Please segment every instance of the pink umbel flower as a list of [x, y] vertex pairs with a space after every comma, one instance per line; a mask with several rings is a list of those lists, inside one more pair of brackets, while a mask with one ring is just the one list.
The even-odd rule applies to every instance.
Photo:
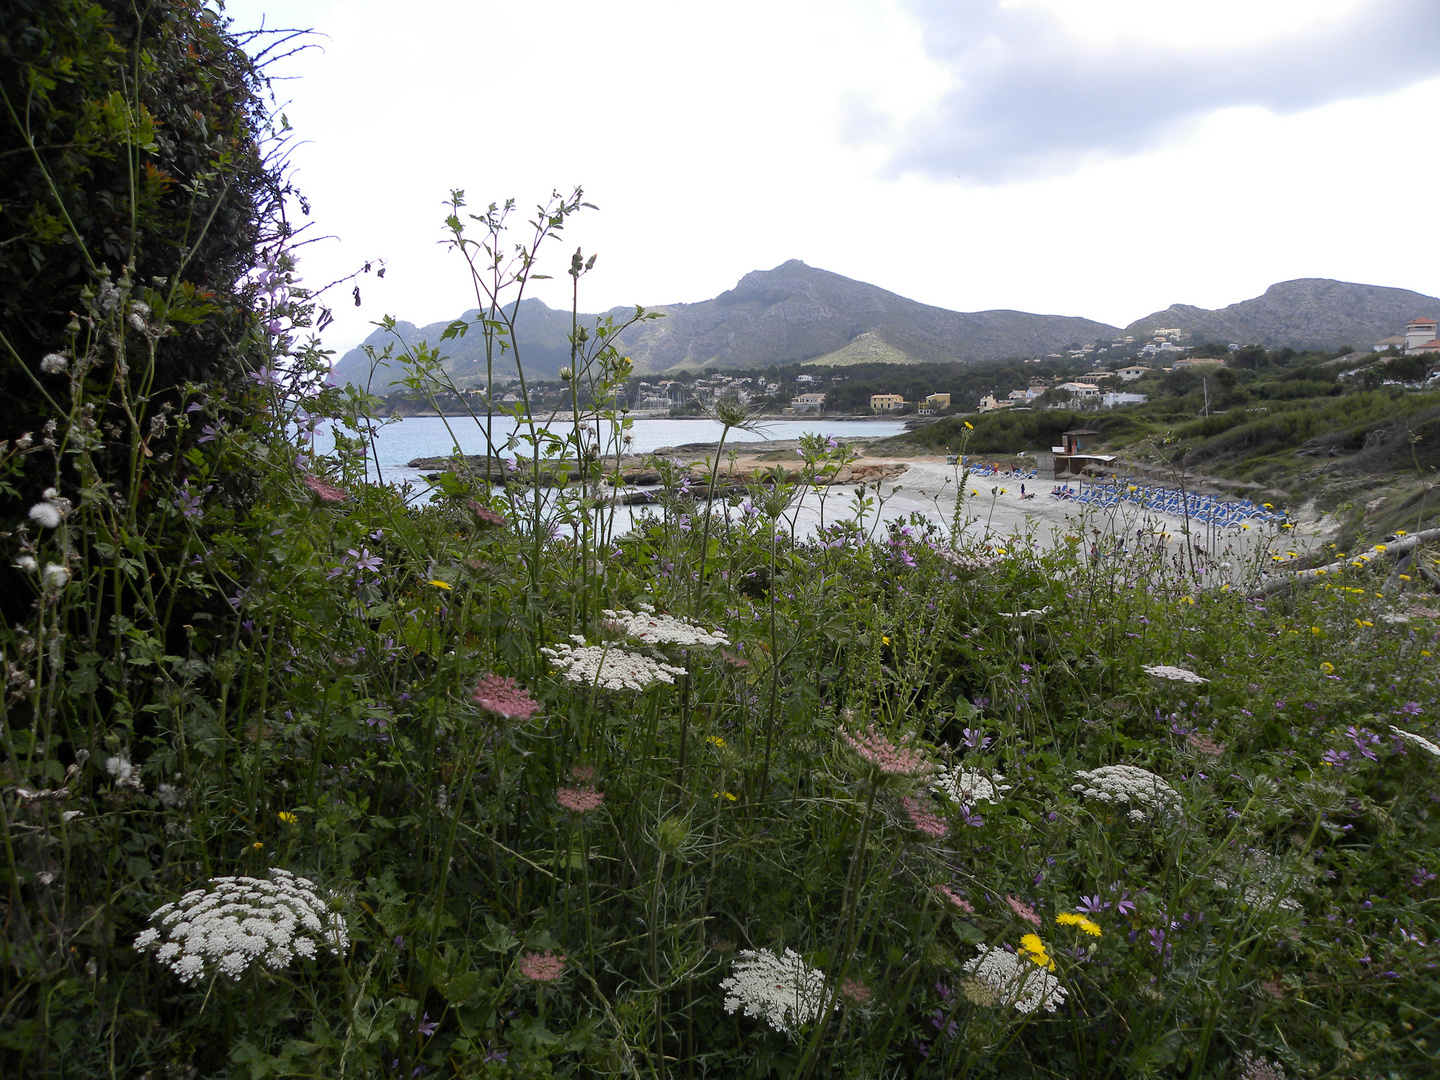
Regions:
[[924, 804], [921, 800], [907, 796], [901, 796], [901, 802], [915, 829], [922, 834], [939, 840], [948, 834], [948, 824], [941, 818], [927, 811]]
[[534, 698], [511, 678], [491, 674], [481, 679], [475, 689], [472, 700], [484, 710], [507, 720], [522, 721], [529, 720], [539, 707]]
[[572, 778], [582, 784], [588, 785], [593, 783], [596, 773], [594, 765], [576, 765], [571, 768], [570, 773]]
[[1012, 895], [1007, 895], [1005, 899], [1007, 904], [1015, 915], [1037, 927], [1042, 926], [1042, 920], [1033, 908]]
[[563, 954], [546, 951], [542, 953], [534, 952], [525, 954], [518, 962], [519, 970], [524, 977], [534, 982], [549, 983], [558, 980], [563, 972], [567, 959]]
[[871, 724], [867, 731], [853, 733], [842, 727], [839, 733], [861, 759], [877, 767], [882, 774], [898, 776], [924, 776], [934, 772], [936, 767], [926, 759], [923, 752], [918, 748], [911, 746], [911, 735], [902, 735], [897, 745], [891, 742]]
[[343, 503], [347, 501], [349, 495], [344, 489], [311, 474], [305, 474], [302, 478], [302, 482], [321, 502], [336, 503]]
[[840, 989], [840, 994], [857, 1004], [862, 1004], [870, 999], [873, 995], [873, 991], [860, 980], [847, 979], [842, 982]]
[[577, 814], [585, 814], [598, 808], [603, 804], [604, 794], [592, 786], [570, 788], [556, 788], [556, 800], [563, 808]]
[[499, 513], [473, 500], [467, 503], [468, 507], [482, 525], [501, 526], [506, 524], [505, 518]]
[[968, 914], [974, 914], [974, 908], [970, 903], [945, 885], [937, 885], [936, 892], [946, 901], [958, 909]]

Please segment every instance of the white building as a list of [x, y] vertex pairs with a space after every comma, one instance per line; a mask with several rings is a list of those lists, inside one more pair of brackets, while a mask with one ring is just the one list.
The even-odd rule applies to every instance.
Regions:
[[1423, 317], [1417, 317], [1410, 320], [1405, 327], [1406, 354], [1414, 354], [1420, 352], [1426, 345], [1435, 345], [1437, 336], [1437, 324], [1435, 320]]

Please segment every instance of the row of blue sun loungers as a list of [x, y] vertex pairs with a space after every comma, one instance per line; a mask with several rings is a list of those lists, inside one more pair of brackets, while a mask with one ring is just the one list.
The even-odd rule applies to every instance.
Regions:
[[1115, 484], [1080, 484], [1075, 488], [1065, 485], [1051, 489], [1051, 496], [1101, 508], [1112, 507], [1126, 503], [1170, 516], [1187, 517], [1202, 524], [1220, 527], [1238, 527], [1251, 523], [1284, 522], [1284, 514], [1244, 499], [1224, 499], [1201, 493], [1156, 487], [1126, 478]]

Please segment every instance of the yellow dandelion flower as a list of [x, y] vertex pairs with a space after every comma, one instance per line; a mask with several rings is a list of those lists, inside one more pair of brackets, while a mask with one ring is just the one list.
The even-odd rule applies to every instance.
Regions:
[[1193, 605], [1194, 601], [1192, 597], [1188, 595], [1181, 597], [1180, 602], [1189, 604]]
[[1402, 529], [1403, 530], [1397, 530], [1396, 537], [1403, 537], [1407, 535], [1407, 531]]
[[882, 644], [887, 646], [891, 644], [891, 638], [887, 635], [882, 635]]
[[974, 430], [973, 425], [969, 422], [965, 420], [964, 425], [968, 430]]
[[733, 802], [737, 801], [737, 796], [733, 793], [728, 791], [722, 792], [718, 792], [713, 793], [713, 797], [717, 799], [722, 799], [726, 801]]
[[282, 823], [294, 825], [298, 820], [296, 815], [289, 811], [279, 811], [277, 817]]
[[262, 850], [264, 847], [264, 842], [257, 841], [252, 844], [252, 848], [255, 850]]
[[447, 590], [451, 590], [454, 588], [451, 584], [441, 580], [433, 579], [426, 582], [431, 585]]
[[1028, 959], [1039, 966], [1045, 967], [1052, 971], [1056, 968], [1055, 962], [1049, 957], [1045, 944], [1036, 934], [1024, 934], [1021, 939], [1021, 947]]
[[1320, 636], [1323, 632], [1321, 628], [1317, 626], [1312, 625], [1310, 628], [1312, 635], [1316, 636]]
[[1431, 652], [1427, 650], [1423, 650], [1419, 653], [1421, 657], [1428, 658], [1432, 656]]
[[1092, 920], [1078, 913], [1062, 912], [1057, 917], [1057, 922], [1061, 925], [1077, 926], [1087, 934], [1098, 937], [1103, 933], [1102, 928]]
[[1410, 575], [1404, 574], [1399, 574], [1399, 579], [1403, 581], [1410, 581], [1411, 579]]

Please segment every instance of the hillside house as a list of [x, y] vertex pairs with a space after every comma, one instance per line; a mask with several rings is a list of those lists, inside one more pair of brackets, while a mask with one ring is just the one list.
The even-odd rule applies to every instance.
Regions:
[[878, 394], [870, 396], [870, 407], [873, 413], [890, 413], [902, 411], [906, 404], [902, 395], [894, 394]]
[[1118, 369], [1115, 373], [1123, 382], [1133, 381], [1140, 378], [1144, 375], [1149, 373], [1151, 369], [1145, 365], [1132, 364]]
[[1437, 341], [1437, 321], [1418, 315], [1409, 321], [1405, 326], [1406, 355], [1440, 350], [1440, 341]]
[[820, 392], [808, 392], [797, 395], [792, 399], [791, 406], [795, 413], [814, 413], [823, 412], [826, 394]]
[[1372, 347], [1372, 351], [1379, 353], [1385, 352], [1392, 348], [1403, 351], [1408, 345], [1407, 339], [1403, 336], [1399, 335], [1393, 335], [1376, 342]]
[[917, 409], [918, 414], [922, 416], [936, 415], [945, 409], [950, 407], [952, 396], [948, 393], [936, 393], [927, 396]]

